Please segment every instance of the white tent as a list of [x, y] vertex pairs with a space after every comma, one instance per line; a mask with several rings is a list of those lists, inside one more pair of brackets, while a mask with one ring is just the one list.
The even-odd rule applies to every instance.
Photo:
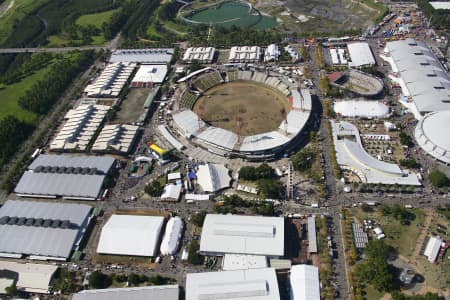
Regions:
[[162, 255], [173, 255], [178, 251], [179, 241], [182, 235], [183, 227], [184, 227], [182, 219], [178, 217], [172, 217], [168, 222], [166, 226], [166, 230], [161, 244], [160, 250]]
[[197, 174], [198, 182], [201, 186], [205, 192], [213, 192], [229, 187], [230, 185], [231, 176], [229, 175], [229, 171], [224, 165], [216, 164], [208, 164], [204, 165], [200, 165]]
[[433, 263], [435, 262], [439, 252], [441, 245], [443, 241], [441, 238], [435, 236], [430, 238], [425, 249], [424, 254], [428, 258], [429, 262]]
[[169, 200], [178, 201], [179, 198], [181, 193], [181, 185], [169, 184], [165, 186], [163, 192], [161, 196], [161, 200]]
[[386, 105], [378, 101], [353, 100], [349, 101], [341, 101], [335, 102], [334, 107], [334, 111], [339, 114], [345, 117], [352, 117], [375, 118], [384, 118], [389, 116], [389, 107]]

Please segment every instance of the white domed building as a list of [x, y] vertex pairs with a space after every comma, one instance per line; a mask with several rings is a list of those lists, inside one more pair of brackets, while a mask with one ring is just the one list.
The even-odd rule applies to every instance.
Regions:
[[415, 138], [418, 144], [427, 154], [448, 165], [450, 164], [450, 135], [449, 131], [450, 127], [450, 109], [445, 111], [435, 112], [428, 114], [422, 119], [418, 123], [415, 129]]

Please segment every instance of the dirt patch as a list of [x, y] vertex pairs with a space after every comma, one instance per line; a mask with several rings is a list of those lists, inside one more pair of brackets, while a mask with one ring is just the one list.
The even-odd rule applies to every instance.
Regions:
[[144, 88], [134, 88], [129, 91], [128, 95], [124, 98], [116, 115], [115, 121], [123, 123], [129, 123], [137, 121], [139, 117], [143, 112], [144, 104], [150, 92], [150, 89]]
[[241, 135], [245, 136], [258, 134], [271, 131], [276, 130], [282, 122], [284, 118], [281, 111], [289, 112], [289, 104], [286, 97], [280, 92], [268, 86], [249, 81], [238, 81], [219, 85], [208, 90], [196, 103], [193, 109], [195, 113], [199, 114], [200, 108], [204, 107], [203, 120], [212, 125], [218, 127], [234, 132], [237, 130], [237, 117], [241, 117]]

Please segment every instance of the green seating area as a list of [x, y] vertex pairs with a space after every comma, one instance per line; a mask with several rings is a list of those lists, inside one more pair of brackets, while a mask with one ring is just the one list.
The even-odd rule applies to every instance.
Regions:
[[204, 75], [195, 80], [193, 83], [200, 91], [206, 91], [212, 87], [222, 82], [223, 82], [223, 78], [221, 76], [219, 72], [215, 71]]
[[180, 101], [181, 106], [190, 109], [192, 109], [196, 101], [199, 97], [199, 95], [197, 95], [188, 91], [187, 91], [182, 95], [181, 99], [181, 103]]
[[238, 71], [231, 71], [227, 72], [228, 83], [229, 82], [238, 80]]

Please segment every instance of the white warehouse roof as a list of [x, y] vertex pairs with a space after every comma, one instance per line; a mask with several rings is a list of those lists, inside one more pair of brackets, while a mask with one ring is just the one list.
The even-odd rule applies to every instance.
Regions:
[[113, 51], [112, 56], [111, 54], [110, 62], [125, 62], [148, 63], [169, 63], [171, 60], [175, 49], [167, 48], [160, 48], [162, 49], [154, 48], [148, 49], [122, 49]]
[[448, 1], [432, 1], [430, 2], [429, 2], [432, 6], [435, 9], [450, 10], [450, 2]]
[[213, 255], [221, 255], [227, 253], [260, 255], [273, 256], [284, 256], [284, 219], [280, 217], [247, 216], [231, 215], [224, 215], [208, 214], [205, 219], [201, 236], [200, 252]]
[[439, 160], [447, 164], [450, 164], [450, 135], [447, 130], [450, 128], [450, 110], [439, 112], [429, 114], [419, 121], [415, 129], [415, 138], [419, 146], [430, 155]]
[[345, 117], [349, 117], [354, 118], [354, 117], [373, 118], [384, 118], [389, 116], [389, 107], [386, 105], [378, 101], [356, 100], [349, 100], [345, 101], [338, 101], [334, 103], [334, 111], [339, 114]]
[[225, 254], [222, 261], [222, 268], [224, 271], [239, 270], [254, 269], [267, 268], [267, 260], [266, 256], [256, 255], [252, 255], [230, 254]]
[[198, 273], [193, 273], [187, 274], [186, 283], [186, 300], [201, 300], [224, 299], [268, 300], [280, 300], [279, 289], [275, 269], [271, 268], [264, 268], [262, 269], [239, 270], [233, 271], [212, 272]]
[[179, 300], [179, 289], [178, 285], [162, 285], [160, 286], [150, 286], [127, 288], [114, 288], [104, 289], [84, 290], [74, 294], [73, 293], [72, 300], [149, 300], [147, 299], [156, 300]]
[[184, 225], [182, 219], [178, 217], [172, 217], [167, 223], [165, 232], [162, 240], [160, 249], [162, 255], [173, 255], [177, 252], [180, 240], [182, 236], [183, 230]]
[[197, 173], [198, 182], [199, 184], [205, 192], [214, 192], [226, 188], [230, 186], [231, 176], [229, 175], [229, 171], [224, 165], [208, 163], [208, 164], [199, 166]]
[[136, 84], [143, 83], [162, 83], [164, 80], [168, 71], [168, 68], [166, 64], [160, 64], [156, 65], [141, 65], [135, 75], [133, 79], [132, 78], [131, 86], [135, 86]]
[[97, 249], [97, 253], [104, 254], [126, 255], [135, 256], [144, 256], [148, 257], [153, 256], [156, 254], [157, 245], [164, 220], [163, 216], [150, 216], [128, 215], [112, 215], [103, 227], [101, 233], [99, 243]]
[[355, 43], [350, 43], [347, 45], [351, 61], [349, 64], [350, 67], [357, 67], [373, 65], [375, 64], [375, 59], [370, 48], [369, 44], [364, 42], [357, 42]]
[[291, 267], [290, 279], [291, 291], [291, 300], [320, 300], [320, 292], [319, 271], [317, 267], [309, 265], [295, 265]]
[[[43, 264], [20, 263], [9, 261], [0, 261], [0, 278], [7, 279], [6, 283], [10, 278], [13, 282], [17, 280], [15, 284], [18, 290], [33, 293], [49, 293], [49, 288], [52, 278], [58, 267], [53, 265]], [[8, 286], [3, 286], [0, 284], [1, 292]]]

